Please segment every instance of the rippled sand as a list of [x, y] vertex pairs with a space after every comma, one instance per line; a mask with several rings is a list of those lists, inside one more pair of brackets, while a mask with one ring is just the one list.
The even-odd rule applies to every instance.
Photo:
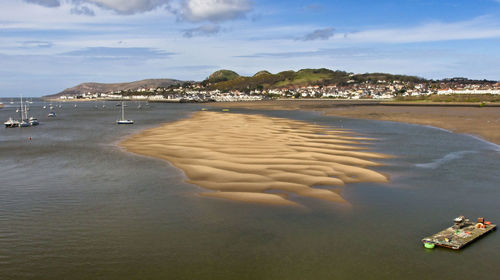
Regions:
[[205, 111], [196, 113], [190, 118], [147, 130], [132, 136], [121, 143], [128, 151], [147, 156], [164, 159], [183, 170], [188, 178], [187, 182], [212, 190], [200, 195], [244, 202], [262, 203], [282, 205], [299, 205], [290, 199], [292, 195], [314, 198], [339, 203], [347, 202], [340, 195], [341, 189], [346, 183], [363, 182], [387, 182], [387, 177], [368, 168], [379, 165], [372, 159], [381, 159], [387, 156], [366, 151], [366, 142], [371, 139], [356, 136], [345, 130], [336, 130], [300, 121], [256, 115], [210, 112]]

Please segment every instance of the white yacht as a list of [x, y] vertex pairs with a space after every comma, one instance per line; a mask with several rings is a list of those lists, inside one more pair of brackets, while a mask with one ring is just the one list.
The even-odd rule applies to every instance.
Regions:
[[4, 124], [6, 128], [19, 127], [20, 122], [17, 120], [15, 120], [11, 117], [10, 116], [8, 120], [4, 122]]
[[117, 120], [117, 124], [134, 124], [134, 121], [132, 120], [125, 119], [124, 114], [124, 110], [125, 106], [123, 101], [122, 100], [121, 107], [121, 119], [119, 120]]

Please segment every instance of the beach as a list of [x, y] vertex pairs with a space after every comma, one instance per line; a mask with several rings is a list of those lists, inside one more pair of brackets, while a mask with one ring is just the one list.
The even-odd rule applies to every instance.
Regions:
[[295, 110], [318, 111], [326, 115], [353, 118], [401, 122], [439, 127], [457, 133], [464, 133], [474, 135], [496, 144], [500, 144], [500, 107], [481, 107], [477, 104], [417, 104], [392, 103], [382, 104], [375, 102], [337, 101], [327, 100], [277, 100], [273, 101], [249, 102], [236, 102], [214, 103], [210, 106], [225, 108], [240, 108], [264, 110]]
[[331, 202], [349, 204], [341, 195], [343, 187], [348, 183], [367, 182], [385, 183], [389, 178], [371, 168], [381, 165], [380, 160], [390, 156], [369, 151], [370, 142], [374, 139], [355, 134], [348, 130], [323, 126], [284, 118], [275, 118], [262, 115], [240, 114], [205, 111], [200, 111], [188, 118], [143, 131], [124, 140], [120, 145], [128, 151], [142, 155], [166, 160], [176, 167], [184, 171], [188, 182], [206, 189], [199, 195], [243, 202], [260, 203], [290, 206], [301, 206], [293, 197], [307, 197]]

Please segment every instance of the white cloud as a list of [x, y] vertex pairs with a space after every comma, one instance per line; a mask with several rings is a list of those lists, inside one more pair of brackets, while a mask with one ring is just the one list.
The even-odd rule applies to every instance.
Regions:
[[192, 21], [204, 21], [206, 20], [216, 22], [237, 18], [252, 10], [253, 6], [253, 2], [249, 0], [186, 0], [184, 3], [183, 18]]
[[56, 7], [60, 6], [60, 1], [58, 0], [23, 0], [27, 2], [36, 4], [41, 5], [47, 7]]
[[79, 14], [92, 14], [92, 12], [87, 6], [83, 10], [79, 8], [84, 3], [92, 4], [102, 8], [111, 10], [119, 14], [123, 14], [127, 15], [147, 12], [162, 7], [166, 7], [173, 13], [179, 16], [180, 19], [191, 21], [206, 21], [219, 22], [237, 18], [252, 10], [253, 4], [253, 0], [23, 0], [26, 2], [37, 4], [46, 7], [56, 8], [66, 4], [74, 6], [73, 11]]
[[130, 14], [143, 12], [152, 10], [161, 6], [163, 6], [172, 1], [168, 0], [85, 0], [88, 2], [93, 3], [105, 8], [111, 9], [119, 13], [126, 14]]

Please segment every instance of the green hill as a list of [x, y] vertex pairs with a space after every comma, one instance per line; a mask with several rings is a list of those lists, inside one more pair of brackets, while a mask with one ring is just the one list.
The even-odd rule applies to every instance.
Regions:
[[252, 77], [257, 77], [263, 75], [270, 75], [271, 73], [269, 71], [263, 70], [258, 72]]
[[354, 74], [343, 71], [335, 71], [328, 69], [323, 68], [319, 69], [304, 69], [297, 71], [290, 70], [273, 74], [267, 71], [259, 71], [252, 77], [238, 76], [234, 71], [224, 70], [218, 71], [211, 75], [208, 80], [212, 83], [209, 87], [211, 89], [248, 91], [253, 90], [260, 90], [274, 88], [293, 88], [305, 86], [317, 85], [321, 86], [326, 85], [347, 85], [348, 82], [355, 83], [384, 81], [388, 82], [397, 81], [417, 82], [426, 80], [419, 77], [381, 73]]
[[229, 81], [237, 78], [240, 77], [236, 72], [230, 70], [226, 70], [222, 69], [224, 70], [219, 70], [211, 74], [206, 81], [210, 83], [217, 83], [227, 81]]

